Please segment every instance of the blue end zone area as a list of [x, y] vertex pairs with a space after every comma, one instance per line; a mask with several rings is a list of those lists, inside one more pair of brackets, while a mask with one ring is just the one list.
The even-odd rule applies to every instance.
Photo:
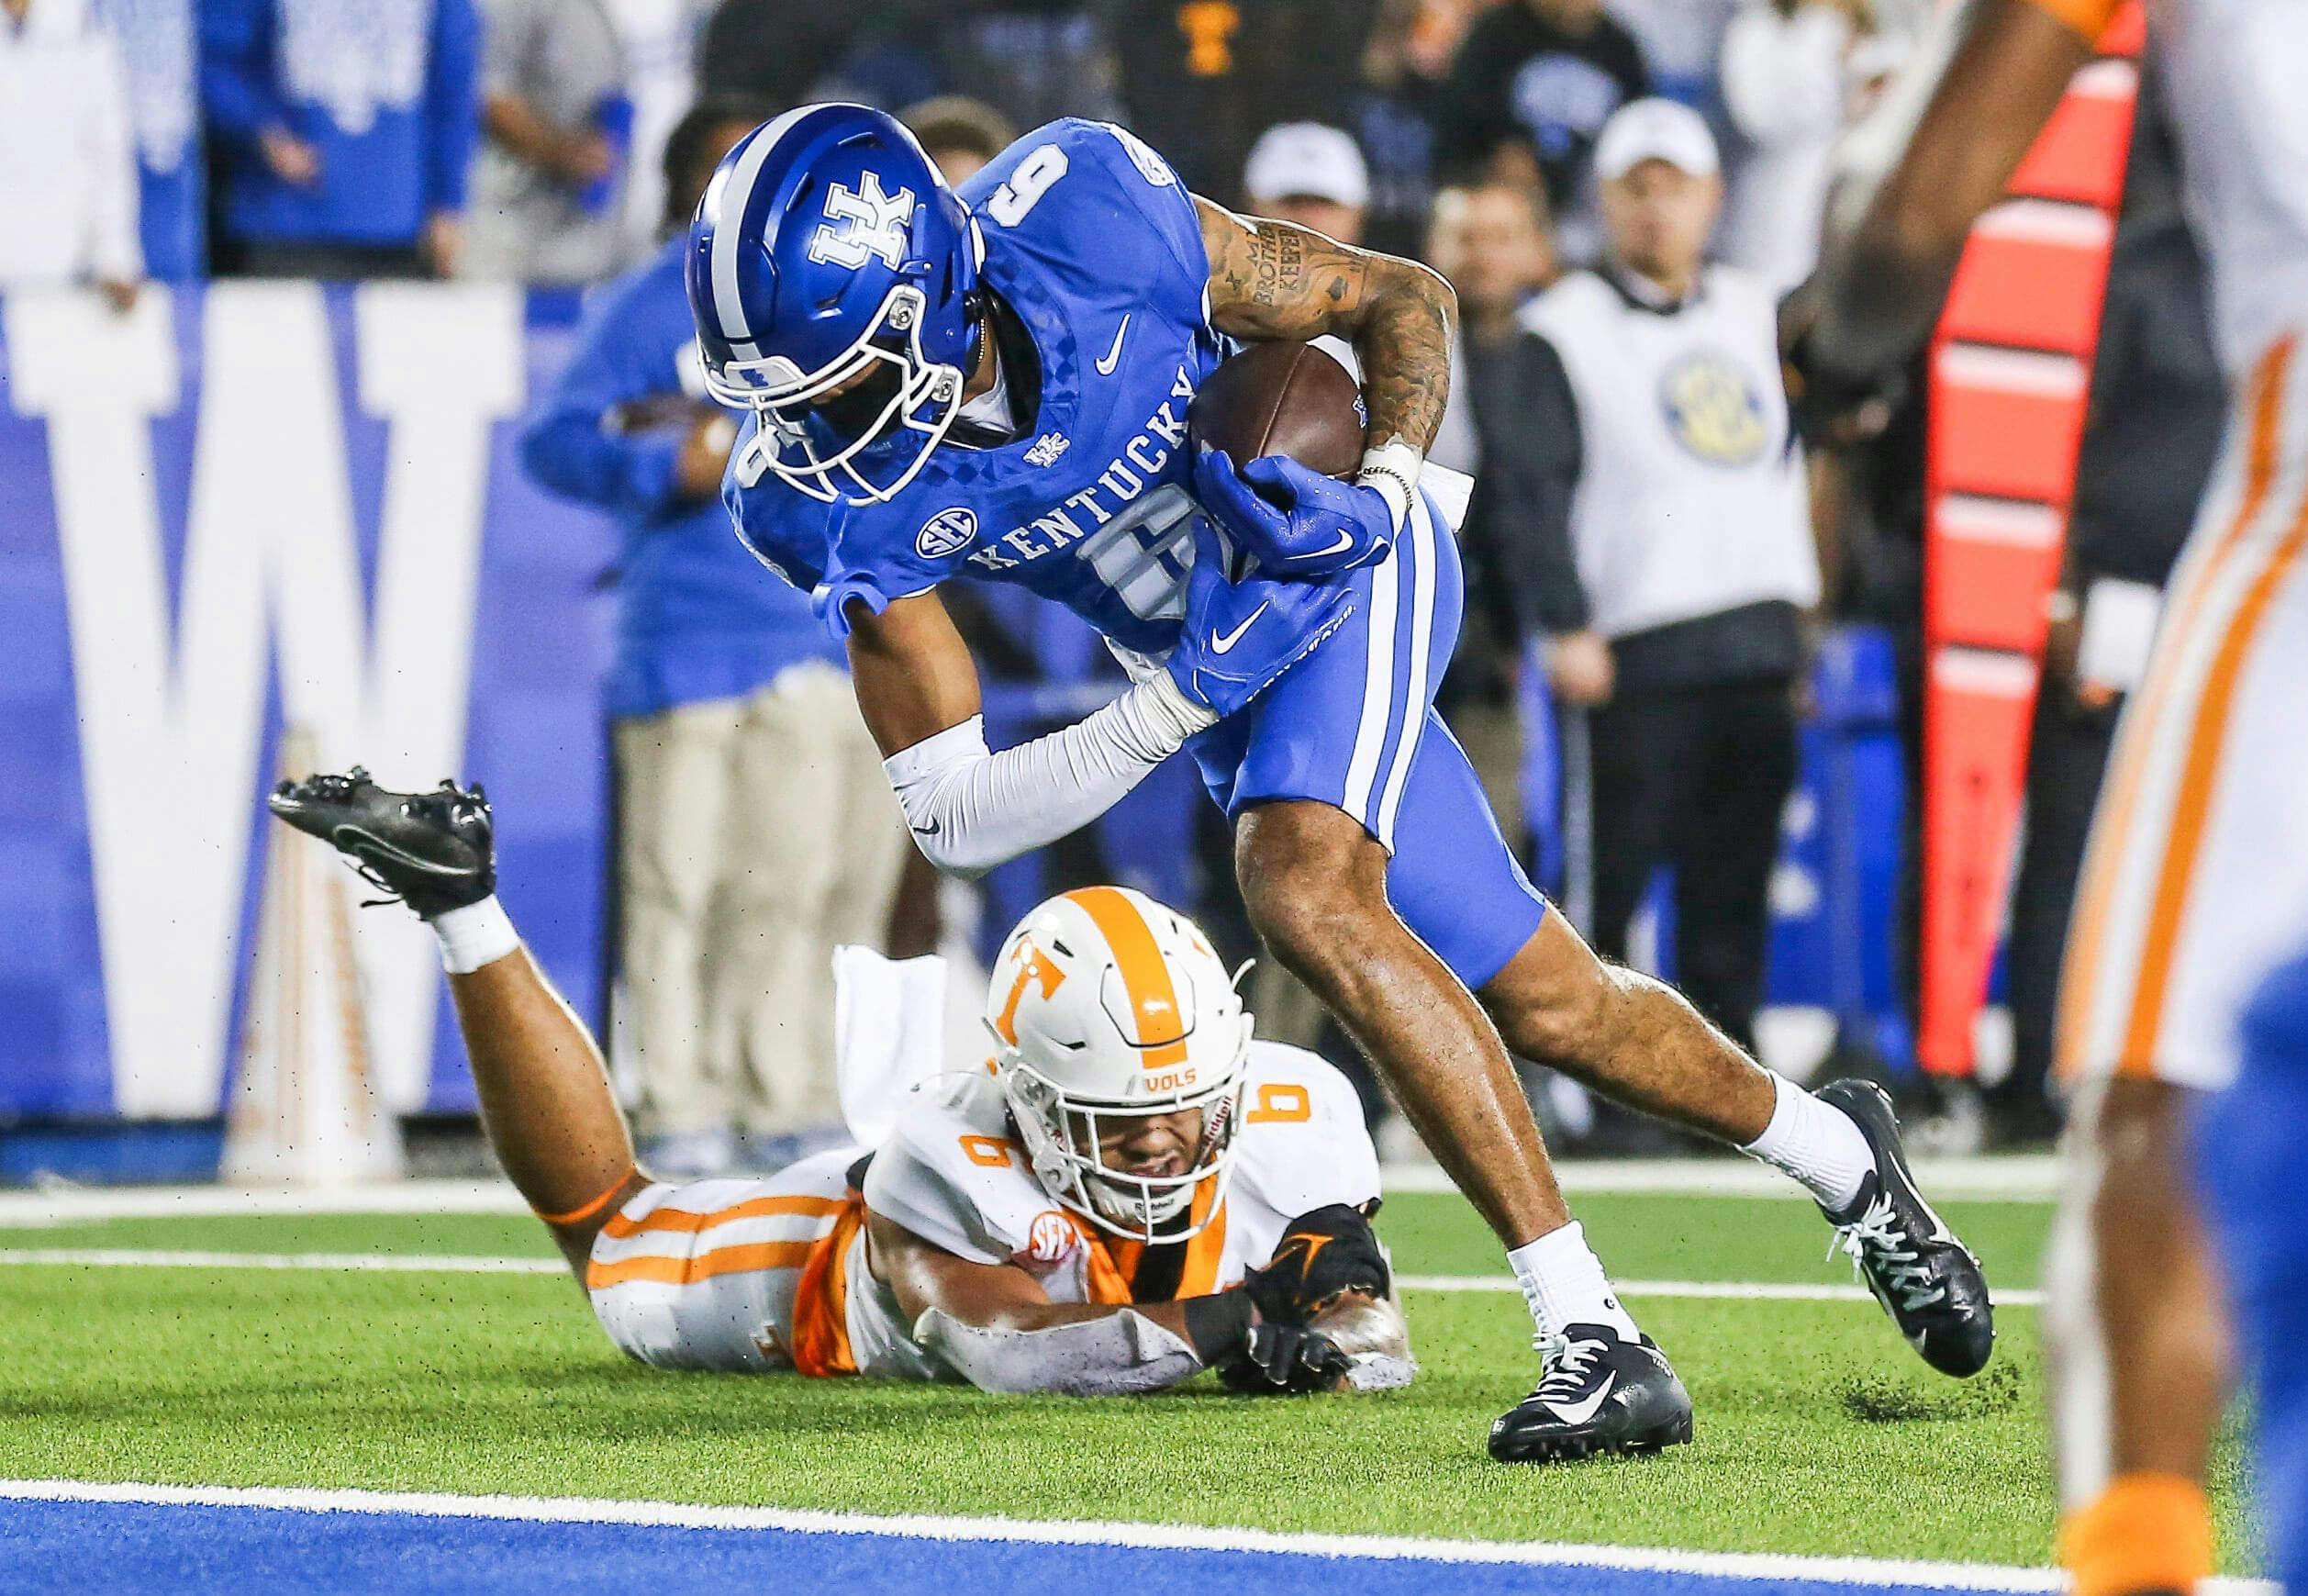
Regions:
[[1336, 1596], [1344, 1584], [1358, 1596], [1451, 1596], [1466, 1590], [1608, 1596], [1671, 1591], [1695, 1596], [1848, 1596], [1855, 1591], [1917, 1592], [1947, 1588], [1574, 1566], [1500, 1564], [1409, 1557], [1334, 1557], [1317, 1554], [928, 1538], [898, 1535], [459, 1518], [386, 1512], [318, 1512], [258, 1507], [14, 1500], [0, 1503], [0, 1590], [32, 1591], [96, 1589], [125, 1595], [321, 1590], [348, 1596], [402, 1591], [686, 1596], [740, 1591], [980, 1591], [1192, 1590], [1201, 1596]]

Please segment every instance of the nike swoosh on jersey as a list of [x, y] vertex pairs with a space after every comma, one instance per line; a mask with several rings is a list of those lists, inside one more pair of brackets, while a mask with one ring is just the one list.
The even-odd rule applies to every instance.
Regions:
[[1578, 1403], [1551, 1402], [1547, 1404], [1562, 1421], [1570, 1424], [1582, 1424], [1589, 1421], [1615, 1389], [1617, 1378], [1615, 1372], [1607, 1377], [1605, 1383], [1589, 1397]]
[[1236, 627], [1228, 632], [1211, 634], [1212, 653], [1222, 655], [1231, 652], [1251, 627], [1268, 608], [1271, 601], [1264, 602]]
[[1347, 551], [1353, 546], [1355, 539], [1350, 531], [1342, 529], [1335, 542], [1322, 549], [1289, 556], [1294, 560], [1302, 560], [1322, 558]]
[[1111, 345], [1105, 357], [1095, 363], [1095, 368], [1099, 375], [1110, 375], [1117, 368], [1121, 351], [1132, 314], [1125, 314], [1117, 330]]

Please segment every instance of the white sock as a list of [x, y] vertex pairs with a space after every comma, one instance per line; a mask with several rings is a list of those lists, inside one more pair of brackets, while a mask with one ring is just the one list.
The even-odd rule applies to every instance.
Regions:
[[520, 940], [498, 898], [493, 895], [474, 904], [448, 910], [427, 921], [439, 940], [443, 968], [452, 975], [472, 973], [519, 949]]
[[1773, 1075], [1778, 1098], [1771, 1119], [1762, 1134], [1742, 1150], [1782, 1171], [1805, 1187], [1822, 1204], [1837, 1212], [1849, 1207], [1858, 1195], [1866, 1177], [1875, 1168], [1872, 1149], [1851, 1117], [1786, 1078]]
[[1507, 1256], [1542, 1336], [1557, 1336], [1570, 1323], [1598, 1323], [1611, 1326], [1629, 1341], [1637, 1338], [1639, 1331], [1620, 1302], [1597, 1256], [1586, 1243], [1581, 1223], [1573, 1222], [1509, 1252]]

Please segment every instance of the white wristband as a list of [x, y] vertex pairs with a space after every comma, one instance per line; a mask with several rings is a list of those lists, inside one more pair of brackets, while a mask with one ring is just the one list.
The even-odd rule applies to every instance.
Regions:
[[1165, 670], [1157, 670], [1152, 676], [1141, 680], [1119, 700], [1127, 709], [1142, 711], [1150, 744], [1158, 742], [1174, 751], [1196, 735], [1216, 724], [1219, 719], [1214, 709], [1187, 698], [1175, 677]]
[[470, 974], [515, 952], [520, 947], [520, 939], [497, 898], [493, 895], [476, 903], [448, 910], [426, 921], [438, 936], [443, 969], [451, 975]]
[[1386, 498], [1392, 514], [1394, 530], [1399, 531], [1410, 513], [1423, 461], [1422, 452], [1397, 438], [1378, 447], [1366, 449], [1355, 480], [1357, 485], [1374, 489]]

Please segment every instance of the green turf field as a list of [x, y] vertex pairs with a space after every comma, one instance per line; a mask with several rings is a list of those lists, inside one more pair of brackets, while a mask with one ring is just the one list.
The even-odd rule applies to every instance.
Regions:
[[[1487, 1422], [1535, 1378], [1526, 1314], [1513, 1293], [1414, 1291], [1407, 1302], [1424, 1375], [1410, 1391], [1377, 1398], [1243, 1402], [1207, 1385], [1133, 1402], [990, 1399], [964, 1390], [657, 1373], [626, 1363], [601, 1337], [572, 1281], [551, 1276], [8, 1265], [0, 1274], [0, 1477], [599, 1496], [888, 1512], [1122, 1519], [1362, 1533], [1582, 1541], [2035, 1564], [2046, 1560], [2052, 1515], [2034, 1311], [2006, 1308], [1995, 1362], [1972, 1382], [1948, 1382], [1922, 1367], [1869, 1303], [1634, 1297], [1632, 1305], [1675, 1360], [1698, 1405], [1698, 1445], [1657, 1459], [1508, 1470], [1481, 1456]], [[1850, 1277], [1808, 1203], [1679, 1195], [1588, 1195], [1578, 1211], [1617, 1278], [1632, 1281], [1839, 1283]], [[0, 1248], [551, 1256], [541, 1228], [513, 1215], [315, 1215], [96, 1222], [0, 1232]], [[1398, 1196], [1380, 1221], [1406, 1276], [1496, 1276], [1496, 1248], [1457, 1198]], [[2039, 1203], [1943, 1203], [2001, 1288], [2034, 1287], [2048, 1209]], [[2221, 1460], [2224, 1546], [2243, 1545], [2234, 1446]]]

